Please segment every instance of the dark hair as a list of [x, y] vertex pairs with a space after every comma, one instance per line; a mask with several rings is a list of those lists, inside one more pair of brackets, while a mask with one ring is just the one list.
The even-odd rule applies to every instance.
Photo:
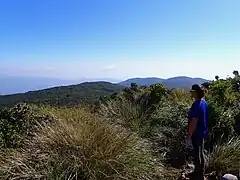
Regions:
[[203, 98], [205, 93], [204, 94], [204, 90], [203, 87], [199, 86], [201, 85], [195, 84], [193, 85], [192, 86], [192, 87], [190, 91], [192, 92], [196, 92], [199, 99]]
[[199, 99], [203, 98], [205, 94], [203, 89], [196, 91], [197, 95]]

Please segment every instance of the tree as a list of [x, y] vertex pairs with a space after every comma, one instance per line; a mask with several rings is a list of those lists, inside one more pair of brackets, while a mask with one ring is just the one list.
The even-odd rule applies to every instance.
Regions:
[[215, 80], [219, 80], [219, 76], [217, 74], [215, 77]]
[[210, 83], [209, 82], [205, 82], [201, 84], [204, 88], [205, 89], [209, 89], [210, 85]]
[[234, 70], [233, 73], [234, 76], [235, 74], [235, 77], [239, 77], [239, 72], [236, 70]]
[[131, 83], [131, 89], [136, 91], [138, 87], [136, 83]]

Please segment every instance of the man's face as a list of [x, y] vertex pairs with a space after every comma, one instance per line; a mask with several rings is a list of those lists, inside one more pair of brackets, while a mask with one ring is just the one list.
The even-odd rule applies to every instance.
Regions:
[[197, 93], [194, 91], [191, 92], [191, 97], [194, 98], [198, 97], [197, 96]]

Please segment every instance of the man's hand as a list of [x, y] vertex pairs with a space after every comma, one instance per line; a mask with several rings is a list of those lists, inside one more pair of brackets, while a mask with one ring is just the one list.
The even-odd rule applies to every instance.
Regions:
[[192, 148], [193, 150], [193, 146], [191, 137], [188, 136], [186, 139], [186, 148], [191, 150]]

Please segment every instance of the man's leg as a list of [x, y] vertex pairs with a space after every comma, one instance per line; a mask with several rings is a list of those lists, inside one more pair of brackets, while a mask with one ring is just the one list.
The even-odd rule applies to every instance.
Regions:
[[203, 180], [204, 178], [205, 161], [204, 148], [204, 142], [203, 138], [194, 138], [192, 139], [194, 150], [194, 160], [195, 170], [194, 175], [196, 180]]
[[204, 145], [205, 141], [204, 143], [204, 138], [201, 138], [200, 141], [199, 147], [200, 145], [199, 149], [200, 147], [200, 156], [201, 160], [200, 165], [200, 175], [202, 179], [204, 179], [204, 175], [206, 162], [205, 150]]

